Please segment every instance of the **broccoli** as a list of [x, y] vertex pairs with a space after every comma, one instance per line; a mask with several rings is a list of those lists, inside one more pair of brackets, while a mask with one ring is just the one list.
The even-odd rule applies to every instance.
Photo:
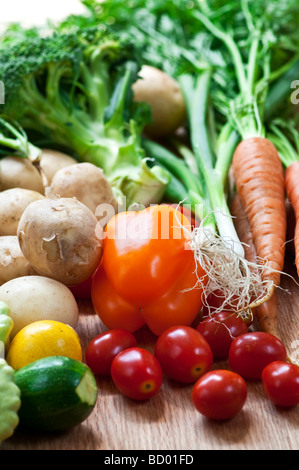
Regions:
[[17, 122], [8, 122], [5, 118], [0, 117], [0, 156], [5, 156], [8, 154], [24, 158], [28, 158], [32, 163], [38, 165], [40, 161], [41, 153], [41, 149], [36, 146], [29, 141], [26, 132], [19, 126]]
[[141, 144], [141, 137], [144, 125], [151, 120], [150, 110], [146, 105], [135, 102], [131, 86], [137, 78], [140, 65], [133, 45], [129, 41], [120, 40], [97, 27], [87, 27], [75, 33], [62, 33], [55, 31], [50, 35], [43, 37], [33, 37], [5, 47], [0, 53], [0, 80], [4, 81], [6, 101], [3, 111], [9, 118], [15, 120], [31, 135], [40, 136], [47, 140], [48, 145], [59, 146], [71, 152], [79, 161], [90, 162], [102, 168], [116, 194], [125, 197], [127, 207], [136, 202], [145, 205], [160, 202], [170, 179], [169, 173], [158, 165], [150, 166]]
[[11, 23], [2, 31], [1, 29], [0, 40], [0, 50], [5, 49], [9, 45], [16, 44], [25, 40], [29, 38], [37, 37], [43, 33], [43, 29], [38, 27], [24, 28], [21, 24], [17, 23]]

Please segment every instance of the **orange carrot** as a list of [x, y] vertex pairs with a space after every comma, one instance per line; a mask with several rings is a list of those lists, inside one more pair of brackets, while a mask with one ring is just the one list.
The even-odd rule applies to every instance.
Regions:
[[299, 161], [295, 161], [289, 165], [286, 169], [285, 176], [285, 187], [287, 195], [293, 209], [295, 217], [294, 245], [295, 251], [295, 263], [297, 270], [299, 276]]
[[256, 251], [253, 242], [252, 235], [249, 224], [247, 216], [245, 212], [239, 195], [237, 193], [233, 198], [230, 205], [230, 210], [237, 233], [241, 242], [244, 246], [245, 257], [248, 261], [252, 263], [256, 263]]
[[282, 164], [275, 146], [268, 139], [261, 137], [254, 137], [243, 140], [238, 146], [233, 157], [233, 170], [236, 187], [249, 222], [254, 246], [256, 251], [257, 259], [267, 263], [268, 269], [263, 270], [262, 279], [272, 283], [272, 290], [280, 284], [280, 275], [284, 265], [286, 234], [286, 215], [284, 191], [284, 174]]
[[[253, 239], [249, 222], [241, 202], [239, 195], [235, 195], [231, 203], [230, 208], [231, 213], [234, 218], [234, 224], [240, 240], [244, 245], [245, 256], [248, 261], [252, 263], [256, 263], [256, 251], [253, 243]], [[278, 326], [278, 305], [276, 292], [274, 291], [270, 299], [260, 305], [253, 310], [253, 315], [257, 320], [262, 331], [272, 334], [277, 337], [279, 337]]]
[[278, 321], [279, 317], [277, 295], [275, 290], [270, 298], [270, 299], [260, 305], [254, 309], [254, 315], [257, 319], [260, 327], [262, 331], [266, 332], [280, 338], [278, 330]]

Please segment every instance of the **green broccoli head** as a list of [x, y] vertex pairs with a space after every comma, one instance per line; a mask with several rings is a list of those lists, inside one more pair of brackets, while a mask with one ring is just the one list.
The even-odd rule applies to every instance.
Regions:
[[[81, 161], [88, 161], [102, 168], [110, 182], [117, 192], [127, 197], [127, 205], [134, 203], [159, 202], [170, 180], [167, 172], [148, 167], [141, 143], [141, 137], [144, 125], [150, 121], [150, 110], [145, 104], [135, 103], [131, 85], [137, 80], [140, 65], [132, 43], [108, 34], [97, 27], [89, 27], [75, 33], [64, 33], [54, 32], [51, 36], [31, 38], [0, 50], [0, 79], [4, 82], [6, 102], [3, 110], [10, 119], [17, 120], [24, 129], [42, 135], [48, 142], [67, 148]], [[148, 188], [150, 184], [152, 197], [148, 202]], [[144, 181], [144, 191], [140, 190]]]

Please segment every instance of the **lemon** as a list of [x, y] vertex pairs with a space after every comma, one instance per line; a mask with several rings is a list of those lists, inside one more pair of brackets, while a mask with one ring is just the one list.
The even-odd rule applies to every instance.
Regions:
[[13, 369], [18, 370], [26, 365], [44, 357], [55, 356], [63, 356], [82, 361], [82, 348], [79, 336], [75, 330], [70, 326], [62, 322], [49, 320], [40, 320], [27, 325], [16, 334], [12, 340], [7, 353], [6, 361]]

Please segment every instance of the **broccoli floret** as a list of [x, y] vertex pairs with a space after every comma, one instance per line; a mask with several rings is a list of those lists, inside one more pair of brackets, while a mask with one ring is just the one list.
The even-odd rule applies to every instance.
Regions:
[[3, 112], [10, 118], [16, 120], [27, 131], [39, 133], [52, 143], [69, 149], [79, 161], [88, 161], [102, 168], [117, 194], [125, 195], [127, 206], [136, 202], [142, 204], [155, 203], [160, 201], [170, 179], [168, 172], [158, 167], [149, 167], [141, 143], [141, 136], [144, 125], [150, 121], [150, 110], [143, 104], [134, 102], [132, 88], [132, 84], [136, 81], [140, 67], [134, 48], [131, 43], [119, 40], [96, 27], [90, 27], [75, 33], [61, 33], [56, 31], [51, 35], [44, 37], [35, 37], [6, 48], [0, 52], [0, 78], [5, 84], [5, 103]]
[[23, 41], [29, 38], [37, 37], [42, 33], [42, 28], [35, 27], [28, 28], [24, 28], [21, 24], [17, 23], [11, 23], [1, 32], [0, 37], [0, 50], [4, 49], [9, 46]]

